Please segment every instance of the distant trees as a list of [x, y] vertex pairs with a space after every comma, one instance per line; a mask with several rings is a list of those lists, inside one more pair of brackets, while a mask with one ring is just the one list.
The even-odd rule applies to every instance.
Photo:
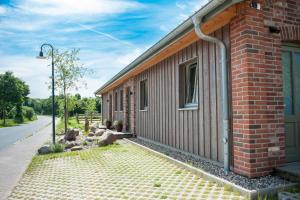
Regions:
[[[70, 116], [74, 116], [77, 114], [89, 114], [92, 112], [101, 112], [100, 107], [101, 109], [101, 102], [99, 97], [93, 98], [81, 98], [80, 94], [77, 94], [73, 95], [68, 95], [67, 108], [68, 108], [67, 115]], [[34, 99], [28, 98], [24, 104], [25, 106], [32, 107], [37, 114], [46, 115], [51, 115], [52, 113], [52, 106], [51, 97], [50, 97], [46, 99]], [[64, 117], [64, 99], [62, 95], [60, 95], [55, 97], [55, 113], [61, 117]]]
[[21, 122], [23, 121], [22, 105], [25, 100], [26, 100], [27, 96], [29, 93], [29, 87], [20, 79], [14, 76], [12, 72], [5, 72], [4, 74], [0, 74], [0, 107], [1, 115], [3, 119], [3, 125], [6, 126], [6, 121], [7, 115], [9, 115], [12, 110], [15, 109], [15, 118]]

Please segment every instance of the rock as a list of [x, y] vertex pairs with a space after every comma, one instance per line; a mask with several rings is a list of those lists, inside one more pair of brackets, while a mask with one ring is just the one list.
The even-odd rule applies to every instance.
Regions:
[[90, 126], [90, 131], [94, 133], [95, 133], [95, 132], [97, 128], [97, 127], [92, 126], [91, 128]]
[[75, 141], [67, 141], [66, 144], [65, 148], [67, 149], [71, 148], [75, 146], [78, 146], [78, 143]]
[[64, 136], [62, 136], [58, 138], [57, 142], [60, 144], [62, 144], [66, 142], [64, 138]]
[[105, 146], [111, 144], [115, 141], [117, 140], [116, 136], [111, 132], [106, 131], [99, 139], [98, 144], [98, 146]]
[[96, 136], [102, 136], [104, 134], [105, 130], [103, 129], [97, 129], [95, 133]]
[[79, 135], [80, 131], [79, 129], [74, 129], [74, 131], [77, 137]]
[[50, 146], [43, 146], [39, 148], [38, 151], [39, 154], [47, 154], [52, 153], [52, 148], [51, 150]]
[[68, 129], [65, 135], [64, 139], [68, 141], [75, 141], [76, 139], [76, 132], [72, 129]]
[[106, 126], [104, 125], [99, 125], [99, 129], [103, 129], [106, 130]]
[[95, 141], [97, 138], [95, 137], [88, 137], [87, 136], [86, 141], [91, 142]]
[[78, 151], [83, 149], [83, 147], [81, 146], [75, 146], [70, 149], [72, 151]]
[[94, 132], [90, 132], [88, 135], [89, 136], [91, 137], [96, 135], [95, 134]]

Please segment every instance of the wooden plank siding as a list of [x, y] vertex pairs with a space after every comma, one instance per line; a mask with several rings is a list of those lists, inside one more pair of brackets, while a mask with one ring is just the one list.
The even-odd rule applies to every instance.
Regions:
[[[135, 123], [137, 136], [143, 137], [194, 154], [222, 163], [223, 163], [223, 153], [222, 132], [223, 122], [222, 124], [221, 74], [220, 63], [218, 63], [220, 55], [219, 50], [216, 45], [204, 41], [198, 40], [135, 76], [136, 107], [135, 111], [136, 115]], [[191, 110], [179, 109], [179, 66], [183, 63], [196, 58], [198, 64], [199, 90], [198, 105], [198, 109]], [[102, 93], [103, 103], [103, 119], [109, 119], [109, 105], [108, 101], [111, 94], [113, 99], [116, 91], [119, 96], [121, 88], [125, 96], [125, 89], [123, 84], [103, 95]], [[147, 79], [148, 85], [148, 107], [146, 111], [140, 111], [140, 82]], [[227, 25], [211, 34], [222, 39], [229, 49], [229, 26]], [[112, 104], [113, 112], [113, 120], [125, 120], [125, 116], [123, 112], [115, 112]], [[125, 109], [125, 99], [123, 108]], [[114, 98], [112, 102], [114, 105]], [[118, 97], [118, 103], [120, 98]]]
[[[136, 76], [137, 98], [137, 102], [136, 129], [137, 135], [167, 145], [219, 162], [223, 162], [222, 126], [221, 71], [218, 61], [220, 54], [216, 45], [203, 41], [198, 40], [190, 45]], [[197, 58], [198, 64], [199, 88], [199, 106], [197, 110], [179, 110], [179, 65], [194, 58]], [[140, 81], [148, 79], [148, 107], [147, 111], [139, 111], [140, 99]], [[217, 37], [224, 40], [227, 46], [229, 45], [229, 31], [228, 26], [226, 26], [212, 34]]]

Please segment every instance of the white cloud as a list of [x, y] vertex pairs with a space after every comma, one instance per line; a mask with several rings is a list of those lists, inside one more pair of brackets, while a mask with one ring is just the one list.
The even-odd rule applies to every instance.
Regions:
[[46, 65], [50, 62], [42, 60], [35, 59], [34, 56], [30, 57], [22, 56], [9, 56], [5, 55], [7, 56], [0, 56], [0, 73], [4, 73], [6, 71], [12, 71], [15, 75], [23, 80], [29, 85], [30, 89], [30, 96], [35, 97], [46, 97], [50, 95], [46, 82], [49, 81], [49, 76], [51, 73], [51, 68]]
[[[80, 53], [80, 57], [84, 58], [81, 62], [86, 67], [95, 71], [93, 74], [87, 74], [83, 80], [79, 81], [79, 87], [78, 91], [74, 90], [71, 91], [72, 94], [79, 93], [84, 97], [93, 96], [95, 91], [108, 80], [118, 71], [127, 65], [135, 59], [142, 53], [142, 49], [134, 49], [128, 53], [106, 52], [98, 52], [88, 51]], [[18, 77], [25, 81], [29, 85], [30, 89], [30, 97], [39, 98], [45, 98], [51, 95], [47, 83], [49, 80], [51, 72], [51, 67], [49, 66], [50, 60], [40, 60], [35, 58], [35, 55], [31, 56], [4, 55], [0, 55], [0, 73], [4, 73], [6, 71], [11, 71]], [[86, 83], [86, 88], [85, 86], [83, 83]]]
[[160, 31], [161, 30], [164, 32], [169, 32], [170, 30], [166, 25], [162, 24], [163, 25], [160, 25], [159, 29], [160, 27]]
[[0, 15], [5, 15], [7, 11], [7, 9], [5, 7], [1, 6], [0, 7]]
[[180, 8], [181, 10], [185, 10], [187, 6], [187, 5], [177, 2], [176, 3], [176, 7]]
[[117, 57], [116, 62], [121, 66], [125, 66], [129, 64], [139, 56], [143, 52], [142, 50], [137, 48], [138, 49], [135, 49], [128, 53], [121, 55]]
[[9, 20], [4, 20], [0, 21], [0, 25], [2, 29], [9, 29], [21, 31], [34, 31], [39, 30], [50, 25], [52, 21], [48, 20], [31, 20], [13, 19], [7, 19]]
[[42, 0], [26, 0], [18, 7], [29, 12], [43, 15], [56, 16], [84, 15], [107, 14], [123, 13], [128, 10], [142, 7], [142, 4], [135, 1], [121, 0], [46, 0], [48, 1]]
[[77, 90], [72, 90], [71, 93], [74, 94], [78, 93], [83, 97], [94, 97], [94, 92], [102, 85], [108, 80], [104, 78], [97, 78], [85, 77], [84, 79], [84, 83], [79, 83], [79, 89]]

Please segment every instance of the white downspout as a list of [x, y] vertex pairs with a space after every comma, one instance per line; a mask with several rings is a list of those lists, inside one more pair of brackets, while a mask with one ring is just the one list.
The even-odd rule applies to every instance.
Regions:
[[[210, 42], [212, 42], [218, 45], [220, 49], [220, 60], [219, 60], [221, 65], [222, 75], [221, 81], [222, 83], [222, 97], [223, 101], [222, 102], [223, 112], [222, 117], [223, 115], [223, 131], [224, 153], [224, 170], [227, 175], [230, 169], [229, 158], [229, 146], [228, 142], [229, 132], [229, 122], [228, 101], [228, 86], [227, 82], [228, 78], [227, 65], [227, 55], [226, 57], [227, 52], [226, 47], [223, 41], [222, 41], [217, 38], [204, 34], [201, 29], [201, 26], [204, 15], [193, 16], [192, 20], [194, 24], [194, 28], [196, 33], [200, 39]], [[218, 1], [215, 5], [216, 7], [222, 4], [224, 2], [222, 1]]]

